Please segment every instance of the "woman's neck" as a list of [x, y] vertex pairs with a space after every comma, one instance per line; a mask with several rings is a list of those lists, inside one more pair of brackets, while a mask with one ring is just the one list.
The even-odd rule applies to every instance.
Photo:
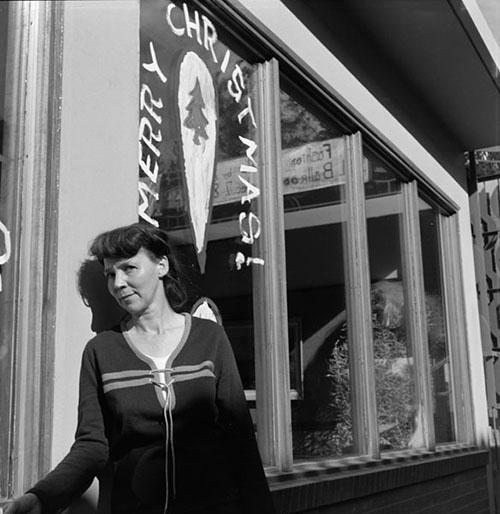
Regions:
[[128, 329], [132, 329], [139, 333], [148, 334], [163, 334], [184, 324], [184, 316], [176, 312], [168, 304], [159, 309], [154, 311], [146, 312], [136, 316], [132, 315], [128, 323]]

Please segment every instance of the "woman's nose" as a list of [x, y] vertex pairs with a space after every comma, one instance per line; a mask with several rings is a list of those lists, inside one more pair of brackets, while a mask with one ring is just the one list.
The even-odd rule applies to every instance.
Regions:
[[115, 289], [119, 289], [125, 286], [125, 282], [123, 273], [119, 271], [117, 271], [114, 277], [114, 281], [113, 285]]

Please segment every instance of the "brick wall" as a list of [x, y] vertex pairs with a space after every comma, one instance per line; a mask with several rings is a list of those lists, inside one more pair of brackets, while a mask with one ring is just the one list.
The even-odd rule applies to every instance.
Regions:
[[487, 452], [469, 452], [465, 454], [436, 459], [431, 458], [420, 462], [396, 463], [378, 466], [374, 469], [361, 469], [357, 472], [322, 479], [318, 477], [308, 483], [303, 478], [293, 486], [282, 485], [282, 487], [273, 491], [277, 511], [281, 514], [297, 513], [308, 514], [417, 514], [486, 514], [490, 513], [487, 480], [487, 468], [488, 456]]
[[399, 488], [335, 505], [317, 509], [302, 511], [308, 514], [325, 514], [329, 513], [340, 514], [362, 514], [366, 513], [381, 514], [412, 514], [416, 513], [429, 514], [459, 514], [489, 514], [488, 495], [485, 468], [469, 471], [424, 482], [408, 487]]

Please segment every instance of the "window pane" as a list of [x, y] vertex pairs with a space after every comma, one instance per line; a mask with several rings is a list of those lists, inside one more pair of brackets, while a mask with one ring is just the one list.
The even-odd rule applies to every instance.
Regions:
[[402, 252], [401, 215], [403, 206], [400, 179], [389, 167], [368, 152], [370, 179], [365, 185], [366, 206], [371, 290], [373, 344], [377, 415], [380, 450], [396, 450], [422, 446], [423, 440], [422, 435], [415, 422], [418, 403], [416, 394], [414, 362], [411, 343], [407, 334], [405, 306], [405, 287], [402, 265]]
[[[141, 72], [140, 185], [143, 189], [143, 219], [165, 228], [177, 244], [184, 265], [192, 304], [202, 297], [209, 297], [214, 311], [219, 311], [235, 352], [245, 388], [255, 390], [253, 299], [252, 266], [259, 266], [248, 259], [256, 258], [254, 241], [259, 237], [260, 221], [258, 216], [259, 190], [258, 150], [256, 144], [256, 122], [253, 110], [253, 67], [235, 52], [233, 47], [224, 43], [217, 27], [190, 2], [141, 1]], [[198, 31], [209, 30], [208, 40]]]
[[351, 454], [354, 450], [351, 408], [350, 360], [346, 324], [343, 246], [344, 188], [345, 176], [342, 134], [335, 127], [323, 122], [304, 107], [285, 93], [281, 92], [282, 165], [285, 219], [286, 268], [290, 361], [291, 401], [294, 460]]
[[439, 233], [439, 211], [420, 198], [419, 211], [422, 246], [424, 279], [424, 286], [426, 298], [426, 310], [429, 353], [433, 402], [434, 424], [436, 444], [454, 441], [456, 437], [453, 422], [452, 382], [450, 364], [449, 344], [446, 327], [442, 269], [440, 254]]

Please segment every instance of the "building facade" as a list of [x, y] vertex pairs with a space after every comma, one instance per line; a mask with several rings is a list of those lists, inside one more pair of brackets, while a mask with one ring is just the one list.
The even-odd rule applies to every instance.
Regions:
[[[471, 202], [464, 152], [500, 144], [500, 56], [474, 0], [394, 2], [344, 1], [223, 0], [182, 2], [167, 0], [8, 2], [0, 6], [1, 39], [2, 151], [0, 183], [0, 421], [1, 499], [18, 495], [58, 462], [70, 447], [75, 429], [80, 354], [93, 334], [117, 323], [122, 314], [106, 292], [101, 269], [87, 257], [88, 243], [100, 231], [140, 220], [168, 229], [181, 254], [192, 313], [222, 322], [232, 343], [255, 424], [258, 443], [278, 512], [495, 512], [493, 447], [496, 424], [496, 385], [484, 316], [484, 294], [478, 298], [472, 227], [478, 220]], [[69, 511], [106, 511], [105, 476], [99, 499], [96, 485]]]

